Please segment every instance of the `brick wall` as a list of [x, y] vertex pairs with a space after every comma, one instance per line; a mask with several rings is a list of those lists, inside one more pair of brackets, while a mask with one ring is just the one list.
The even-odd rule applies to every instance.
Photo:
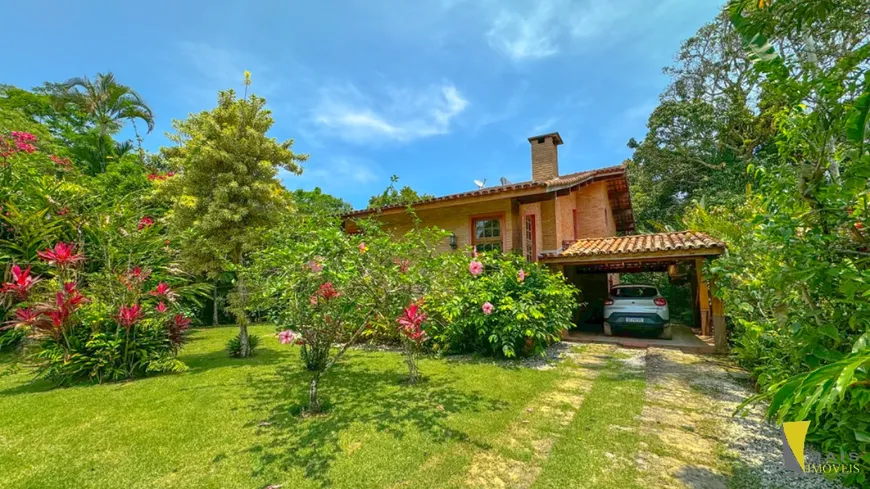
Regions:
[[565, 240], [574, 240], [574, 211], [577, 205], [577, 200], [576, 196], [571, 194], [563, 196], [557, 197], [558, 223], [558, 231], [557, 242], [560, 247]]
[[616, 234], [616, 228], [609, 202], [606, 182], [600, 182], [582, 187], [575, 191], [578, 221], [578, 238], [612, 236]]
[[557, 144], [552, 136], [547, 136], [540, 142], [536, 139], [530, 141], [531, 146], [532, 176], [532, 181], [544, 181], [559, 177]]
[[558, 226], [556, 208], [556, 200], [540, 201], [540, 207], [541, 237], [541, 248], [537, 252], [557, 250], [561, 248], [561, 243], [557, 241], [558, 237]]
[[519, 211], [521, 230], [520, 250], [525, 250], [526, 240], [524, 231], [525, 221], [525, 216], [531, 214], [535, 216], [535, 249], [538, 254], [542, 250], [543, 242], [541, 215], [541, 203], [532, 203], [530, 204], [524, 204], [520, 206]]
[[[511, 207], [510, 199], [493, 200], [417, 211], [417, 216], [421, 219], [424, 226], [435, 226], [457, 235], [457, 251], [471, 244], [471, 231], [470, 222], [471, 216], [503, 213], [502, 231], [505, 250], [511, 250], [520, 245], [516, 241], [514, 229], [516, 222]], [[397, 214], [382, 215], [379, 219], [385, 224], [385, 228], [397, 235], [403, 234], [413, 228], [413, 218], [405, 212]], [[438, 247], [438, 251], [452, 251], [446, 238]]]

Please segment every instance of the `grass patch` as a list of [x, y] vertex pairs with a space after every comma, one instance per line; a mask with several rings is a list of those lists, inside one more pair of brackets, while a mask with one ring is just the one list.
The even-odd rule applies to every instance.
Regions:
[[285, 488], [332, 487], [445, 487], [447, 481], [461, 481], [474, 452], [490, 448], [502, 429], [516, 420], [528, 403], [554, 386], [559, 370], [539, 371], [484, 363], [423, 359], [420, 366], [426, 380], [418, 386], [406, 386], [404, 361], [398, 353], [354, 351], [325, 378], [322, 392], [331, 409], [323, 416], [304, 418], [298, 415], [305, 397], [307, 374], [303, 369], [296, 348], [279, 345], [268, 325], [250, 328], [264, 340], [253, 359], [229, 359], [223, 346], [238, 331], [232, 327], [198, 330], [180, 358], [191, 367], [187, 372], [141, 379], [132, 382], [53, 389], [47, 382], [34, 381], [27, 370], [7, 368], [12, 357], [0, 356], [0, 406], [0, 483], [5, 488], [60, 487], [93, 488], [120, 487], [250, 488], [282, 483]]
[[638, 418], [643, 408], [645, 380], [642, 371], [632, 369], [617, 359], [610, 359], [606, 363], [573, 419], [571, 424], [553, 448], [550, 456], [544, 465], [543, 470], [533, 487], [559, 489], [578, 487], [603, 487], [624, 488], [637, 487], [637, 473], [634, 459], [641, 437], [637, 432]]

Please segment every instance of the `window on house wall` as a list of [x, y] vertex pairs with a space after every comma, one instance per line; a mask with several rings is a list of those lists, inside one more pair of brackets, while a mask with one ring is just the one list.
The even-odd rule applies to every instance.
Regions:
[[480, 219], [474, 219], [472, 224], [473, 228], [474, 246], [478, 252], [496, 250], [501, 251], [503, 242], [502, 237], [501, 221], [496, 218], [484, 218]]
[[527, 261], [536, 261], [537, 255], [536, 251], [535, 220], [535, 216], [532, 214], [524, 216], [524, 231], [523, 250], [524, 256]]

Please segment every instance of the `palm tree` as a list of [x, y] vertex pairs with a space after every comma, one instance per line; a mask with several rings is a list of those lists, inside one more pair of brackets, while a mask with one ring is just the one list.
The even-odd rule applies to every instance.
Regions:
[[[124, 121], [139, 119], [146, 123], [150, 134], [154, 127], [154, 119], [152, 111], [137, 92], [131, 88], [118, 82], [112, 73], [104, 74], [98, 73], [94, 81], [86, 77], [77, 77], [55, 86], [54, 94], [58, 102], [63, 105], [69, 105], [86, 114], [90, 117], [99, 134], [98, 143], [98, 153], [105, 154], [103, 140], [108, 136], [117, 133], [123, 127]], [[100, 167], [104, 170], [105, 163], [101, 162]]]

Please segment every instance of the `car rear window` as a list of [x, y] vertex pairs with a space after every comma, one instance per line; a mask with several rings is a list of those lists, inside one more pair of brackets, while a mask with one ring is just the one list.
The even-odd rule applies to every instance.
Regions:
[[657, 290], [652, 287], [619, 287], [611, 289], [611, 296], [618, 298], [649, 298], [657, 296]]

